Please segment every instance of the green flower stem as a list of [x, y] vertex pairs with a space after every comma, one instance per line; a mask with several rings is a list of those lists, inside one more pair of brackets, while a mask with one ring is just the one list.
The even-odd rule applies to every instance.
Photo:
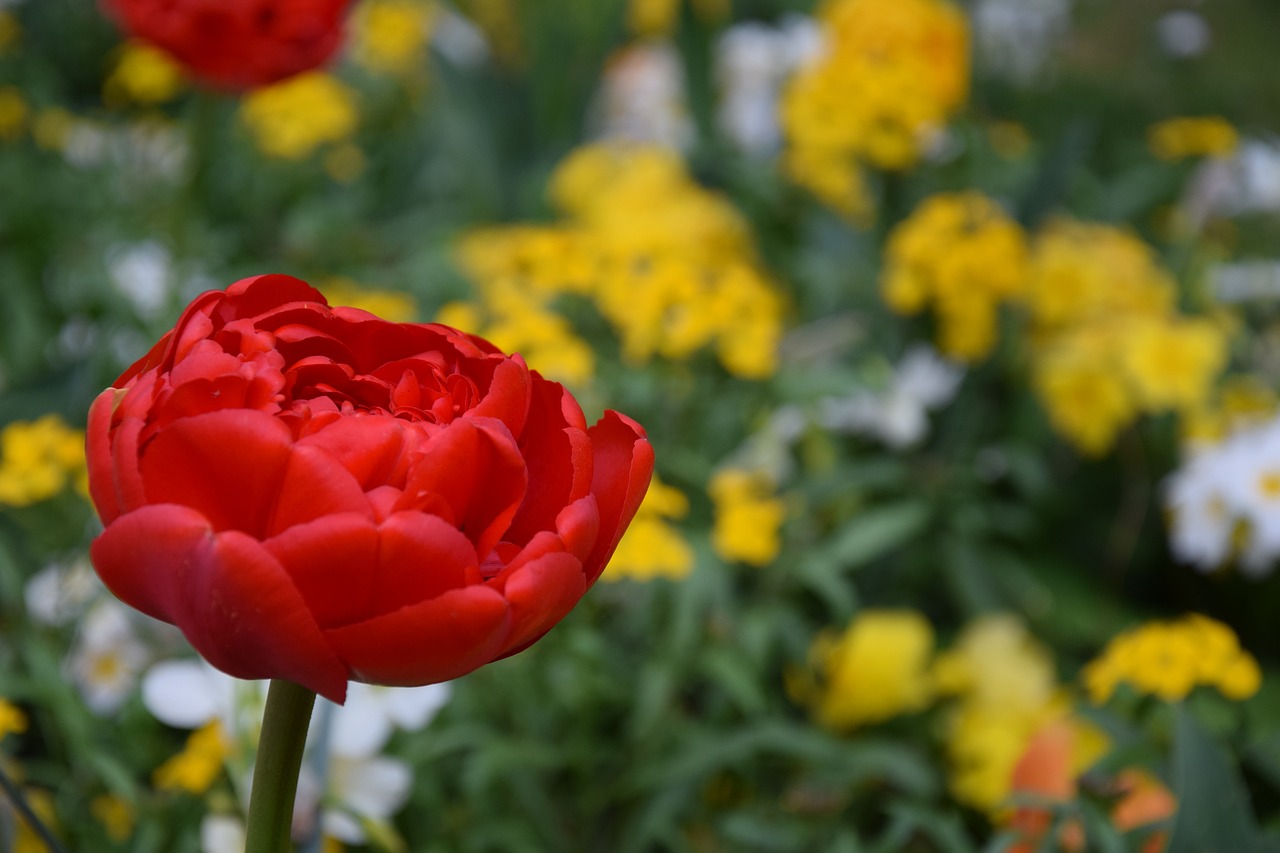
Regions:
[[270, 682], [251, 789], [246, 836], [246, 853], [283, 853], [290, 849], [290, 830], [299, 774], [310, 720], [316, 697], [314, 693], [289, 681], [277, 679]]

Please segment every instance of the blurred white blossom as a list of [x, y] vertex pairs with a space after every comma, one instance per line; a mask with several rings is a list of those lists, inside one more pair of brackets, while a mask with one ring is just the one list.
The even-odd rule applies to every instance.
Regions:
[[976, 59], [982, 65], [1019, 83], [1028, 83], [1036, 79], [1046, 68], [1055, 47], [1069, 30], [1071, 21], [1072, 0], [977, 0], [972, 11], [976, 44]]
[[823, 399], [819, 416], [822, 424], [830, 430], [873, 436], [893, 448], [909, 447], [921, 441], [928, 432], [928, 412], [942, 407], [953, 398], [964, 375], [963, 368], [941, 357], [930, 347], [921, 345], [911, 348], [895, 367], [886, 388], [881, 391], [861, 389], [845, 397]]
[[673, 46], [665, 42], [650, 42], [632, 45], [615, 53], [606, 66], [598, 102], [599, 135], [603, 138], [659, 144], [679, 150], [686, 150], [694, 140], [694, 127], [687, 109], [684, 70]]
[[824, 50], [824, 37], [821, 28], [813, 18], [797, 14], [785, 16], [776, 27], [757, 22], [743, 22], [729, 27], [719, 39], [715, 49], [715, 74], [720, 96], [716, 116], [721, 131], [748, 155], [764, 157], [777, 152], [783, 142], [777, 113], [780, 92], [788, 76], [798, 68], [816, 59]]
[[56, 563], [47, 566], [27, 581], [24, 590], [24, 600], [28, 614], [38, 622], [52, 626], [63, 625], [80, 615], [92, 600], [105, 589], [90, 565], [87, 555], [82, 555], [68, 564]]
[[126, 298], [137, 316], [144, 320], [155, 319], [166, 309], [173, 295], [173, 267], [171, 254], [167, 247], [155, 240], [145, 240], [135, 243], [114, 245], [108, 249], [106, 263], [112, 281], [117, 291]]
[[1157, 35], [1162, 48], [1170, 56], [1177, 58], [1189, 58], [1201, 55], [1208, 49], [1212, 40], [1212, 35], [1209, 25], [1200, 14], [1189, 10], [1175, 10], [1162, 15], [1156, 22]]
[[116, 600], [103, 598], [89, 610], [80, 624], [73, 649], [67, 661], [68, 671], [90, 710], [99, 715], [109, 715], [118, 710], [135, 688], [140, 674], [149, 659], [148, 647], [139, 640], [130, 618], [130, 611]]

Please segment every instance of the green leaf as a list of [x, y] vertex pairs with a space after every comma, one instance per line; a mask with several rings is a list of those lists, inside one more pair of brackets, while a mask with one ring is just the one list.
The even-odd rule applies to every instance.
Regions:
[[832, 562], [842, 569], [857, 568], [892, 551], [922, 532], [931, 517], [928, 503], [917, 500], [906, 500], [867, 510], [855, 516], [837, 532], [821, 554], [821, 558]]
[[1255, 851], [1258, 847], [1258, 829], [1245, 785], [1226, 750], [1212, 739], [1196, 721], [1185, 706], [1175, 707], [1173, 762], [1173, 781], [1178, 807], [1167, 853], [1233, 853], [1237, 851]]

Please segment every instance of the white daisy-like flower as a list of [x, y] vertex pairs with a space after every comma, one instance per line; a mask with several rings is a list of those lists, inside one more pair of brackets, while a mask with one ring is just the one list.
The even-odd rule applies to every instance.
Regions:
[[147, 646], [140, 641], [133, 627], [128, 610], [114, 599], [102, 599], [88, 611], [81, 623], [74, 647], [67, 661], [67, 669], [90, 710], [99, 715], [109, 715], [118, 710], [135, 688], [138, 678], [150, 655]]
[[615, 53], [605, 69], [598, 105], [601, 138], [663, 145], [678, 150], [686, 150], [694, 141], [695, 129], [688, 112], [684, 68], [673, 46], [663, 41], [629, 46]]
[[896, 449], [909, 447], [920, 442], [928, 433], [928, 412], [943, 407], [954, 397], [964, 376], [963, 368], [944, 359], [928, 346], [917, 346], [908, 351], [895, 367], [886, 388], [879, 393], [862, 388], [842, 398], [829, 398], [821, 401], [819, 419], [824, 426], [835, 431], [869, 435]]
[[1175, 557], [1203, 571], [1210, 571], [1225, 564], [1232, 555], [1232, 537], [1235, 521], [1227, 492], [1226, 472], [1231, 461], [1221, 447], [1213, 447], [1195, 455], [1174, 472], [1164, 483], [1164, 503], [1170, 514], [1170, 547]]
[[92, 600], [105, 589], [90, 565], [87, 555], [82, 555], [68, 564], [58, 563], [50, 564], [28, 580], [24, 588], [24, 601], [29, 616], [43, 624], [53, 626], [63, 625], [80, 615]]
[[447, 683], [411, 688], [381, 687], [354, 682], [349, 685], [346, 703], [337, 708], [333, 720], [330, 747], [335, 756], [346, 758], [368, 758], [380, 752], [396, 728], [414, 732], [425, 727], [448, 701], [452, 687]]

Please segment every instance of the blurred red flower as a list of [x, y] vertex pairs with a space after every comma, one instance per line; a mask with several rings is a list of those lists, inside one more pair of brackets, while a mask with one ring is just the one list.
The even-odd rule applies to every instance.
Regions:
[[148, 41], [168, 52], [196, 78], [214, 87], [231, 90], [243, 90], [265, 85], [324, 64], [341, 44], [345, 17], [352, 0], [101, 0], [106, 9], [130, 35]]
[[439, 324], [394, 324], [357, 309], [328, 306], [317, 290], [289, 276], [267, 274], [197, 297], [170, 333], [93, 402], [86, 431], [91, 495], [106, 528], [90, 549], [96, 570], [114, 594], [145, 613], [177, 625], [205, 658], [234, 677], [288, 679], [341, 702], [349, 679], [392, 685], [417, 685], [448, 680], [529, 646], [564, 617], [599, 576], [647, 490], [654, 456], [641, 426], [611, 411], [590, 428], [572, 395], [485, 341]]

